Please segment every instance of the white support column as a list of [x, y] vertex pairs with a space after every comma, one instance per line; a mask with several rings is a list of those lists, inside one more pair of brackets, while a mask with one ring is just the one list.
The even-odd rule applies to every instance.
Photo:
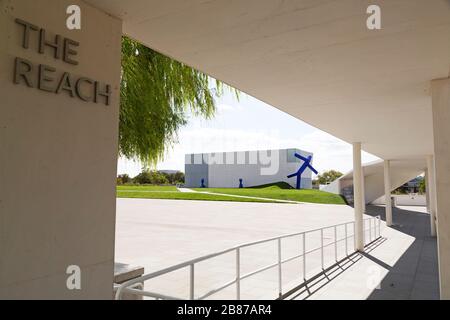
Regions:
[[425, 170], [424, 177], [426, 188], [425, 187], [426, 204], [426, 208], [428, 213], [430, 213], [430, 203], [429, 190], [428, 183], [429, 185], [428, 178], [428, 168]]
[[438, 249], [440, 292], [440, 298], [446, 300], [450, 299], [450, 198], [449, 194], [450, 186], [450, 125], [450, 78], [432, 81], [432, 104], [433, 124], [434, 150], [436, 209], [436, 221]]
[[364, 249], [363, 219], [362, 193], [362, 176], [361, 153], [361, 142], [357, 142], [353, 144], [353, 178], [354, 200], [355, 224], [355, 228], [354, 232], [355, 236], [355, 250], [362, 252]]
[[362, 167], [361, 172], [361, 189], [362, 207], [363, 213], [365, 213], [366, 209], [365, 192], [365, 180], [364, 171], [364, 167]]
[[388, 160], [384, 160], [384, 181], [385, 201], [386, 226], [391, 226], [392, 224], [392, 210], [391, 195], [391, 191], [390, 170], [390, 161]]
[[427, 178], [426, 185], [429, 201], [428, 205], [429, 209], [430, 219], [431, 232], [431, 236], [436, 236], [436, 225], [435, 221], [436, 213], [436, 189], [435, 170], [434, 157], [430, 154], [427, 158]]

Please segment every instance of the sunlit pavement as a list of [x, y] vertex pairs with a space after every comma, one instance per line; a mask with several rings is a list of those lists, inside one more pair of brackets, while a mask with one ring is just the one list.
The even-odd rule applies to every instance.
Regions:
[[[117, 199], [116, 261], [144, 266], [146, 274], [169, 266], [247, 242], [352, 221], [354, 216], [352, 208], [344, 205], [251, 203], [199, 201], [134, 199]], [[308, 290], [300, 290], [289, 297], [299, 299], [378, 299], [437, 298], [437, 264], [435, 239], [428, 237], [429, 222], [427, 214], [395, 209], [394, 221], [399, 224], [398, 230], [382, 227], [382, 234], [385, 238], [373, 244], [365, 256], [353, 256], [343, 265], [308, 286]], [[235, 254], [231, 253], [196, 265], [195, 271], [195, 297], [199, 296], [233, 279], [236, 271]], [[242, 299], [276, 298], [278, 283], [277, 267], [241, 282]], [[145, 283], [146, 290], [187, 299], [189, 291], [189, 270], [184, 269]], [[241, 251], [241, 272], [245, 273], [275, 262], [277, 258], [276, 243], [268, 243]], [[301, 282], [303, 270], [301, 260], [297, 259], [283, 265], [283, 284], [285, 288]], [[300, 254], [301, 246], [297, 237], [283, 243], [283, 257]], [[307, 274], [311, 275], [320, 271], [320, 255], [312, 256], [308, 258]], [[234, 285], [210, 297], [214, 298], [235, 299], [236, 290]], [[334, 249], [324, 251], [326, 264], [334, 264]], [[371, 214], [380, 214], [385, 208], [367, 207]], [[340, 257], [346, 257], [342, 243], [338, 248]], [[381, 279], [381, 289], [373, 289]], [[311, 239], [310, 244], [317, 246], [317, 239]], [[324, 238], [331, 239], [331, 235], [326, 234]]]
[[[344, 264], [309, 286], [308, 290], [302, 289], [289, 297], [293, 299], [418, 299], [439, 299], [439, 291], [436, 238], [429, 237], [430, 231], [429, 217], [424, 207], [399, 207], [394, 209], [394, 228], [384, 228], [382, 233], [383, 239], [369, 248], [364, 254], [357, 254]], [[384, 207], [370, 206], [366, 210], [373, 215], [384, 214]]]

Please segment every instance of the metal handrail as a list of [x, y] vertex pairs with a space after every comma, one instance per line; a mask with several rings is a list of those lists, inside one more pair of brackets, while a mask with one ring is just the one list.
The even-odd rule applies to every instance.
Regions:
[[[236, 283], [236, 299], [240, 301], [240, 284], [241, 280], [275, 267], [278, 267], [278, 289], [280, 297], [283, 293], [282, 286], [282, 264], [303, 257], [303, 278], [306, 282], [306, 256], [311, 253], [320, 250], [321, 252], [321, 266], [324, 271], [324, 248], [334, 244], [335, 248], [335, 259], [337, 262], [337, 246], [339, 242], [345, 241], [345, 254], [349, 256], [348, 247], [348, 239], [354, 237], [354, 233], [349, 235], [347, 226], [352, 223], [354, 232], [355, 222], [353, 222], [342, 223], [330, 226], [268, 238], [256, 241], [246, 243], [184, 262], [135, 278], [115, 286], [116, 293], [115, 298], [120, 299], [123, 293], [128, 293], [156, 298], [157, 299], [171, 299], [180, 300], [180, 298], [164, 295], [134, 288], [131, 288], [135, 285], [160, 276], [188, 267], [190, 268], [189, 295], [190, 300], [195, 300], [195, 264], [219, 256], [232, 252], [236, 252], [236, 277], [232, 280], [202, 295], [197, 299], [204, 299]], [[245, 274], [241, 276], [240, 252], [242, 248], [253, 246], [273, 241], [277, 241], [278, 258], [276, 262]], [[302, 253], [288, 258], [282, 259], [282, 239], [290, 238], [297, 236], [302, 236]], [[369, 243], [381, 237], [381, 221], [380, 216], [374, 217], [363, 219], [363, 236], [365, 241], [366, 231], [369, 231]], [[320, 231], [320, 247], [306, 251], [306, 235], [312, 233]], [[323, 230], [334, 228], [334, 241], [324, 245], [324, 241]], [[344, 225], [345, 233], [344, 238], [337, 239], [337, 228]], [[369, 229], [365, 228], [365, 221], [369, 221]], [[372, 231], [372, 219], [374, 222]]]

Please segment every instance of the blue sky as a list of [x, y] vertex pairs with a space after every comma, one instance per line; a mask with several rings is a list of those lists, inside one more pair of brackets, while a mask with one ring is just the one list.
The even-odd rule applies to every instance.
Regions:
[[[344, 173], [352, 169], [352, 150], [351, 145], [301, 121], [271, 106], [248, 95], [242, 93], [238, 101], [230, 92], [220, 98], [216, 99], [217, 113], [213, 119], [207, 120], [195, 117], [190, 117], [188, 125], [184, 127], [179, 131], [177, 144], [167, 152], [165, 160], [157, 165], [157, 169], [167, 169], [184, 171], [184, 153], [194, 153], [228, 151], [240, 151], [266, 149], [297, 148], [314, 153], [313, 163], [315, 168], [320, 172], [331, 169], [339, 170]], [[141, 172], [141, 163], [124, 159], [119, 159], [118, 168], [118, 174], [125, 173], [134, 176]], [[363, 163], [379, 159], [373, 155], [363, 152], [362, 158]]]

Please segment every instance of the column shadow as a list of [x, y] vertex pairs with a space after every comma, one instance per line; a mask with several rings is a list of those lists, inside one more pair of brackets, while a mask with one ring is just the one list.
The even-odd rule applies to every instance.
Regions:
[[[387, 275], [383, 278], [378, 288], [374, 290], [368, 298], [372, 300], [410, 299], [427, 300], [439, 299], [439, 284], [438, 267], [437, 244], [436, 238], [430, 236], [430, 219], [429, 214], [403, 208], [393, 207], [393, 224], [392, 228], [415, 238], [413, 242], [392, 267], [370, 255], [370, 253], [365, 253], [364, 256], [373, 261], [388, 271]], [[385, 220], [385, 210], [384, 206], [367, 206], [366, 215], [375, 216], [379, 215], [384, 222]]]
[[[396, 262], [393, 266], [383, 261], [371, 254], [374, 249], [378, 248], [382, 249], [382, 244], [390, 240], [386, 238], [381, 238], [369, 245], [364, 253], [355, 253], [337, 263], [313, 279], [288, 292], [283, 299], [307, 299], [320, 290], [326, 290], [326, 286], [336, 279], [349, 268], [363, 258], [369, 259], [388, 272], [378, 286], [366, 299], [371, 300], [430, 300], [439, 299], [439, 288], [437, 247], [436, 238], [430, 236], [430, 219], [429, 214], [397, 207], [393, 209], [393, 229], [413, 237], [414, 241]], [[365, 214], [373, 217], [378, 216], [385, 222], [385, 206], [367, 206]]]

